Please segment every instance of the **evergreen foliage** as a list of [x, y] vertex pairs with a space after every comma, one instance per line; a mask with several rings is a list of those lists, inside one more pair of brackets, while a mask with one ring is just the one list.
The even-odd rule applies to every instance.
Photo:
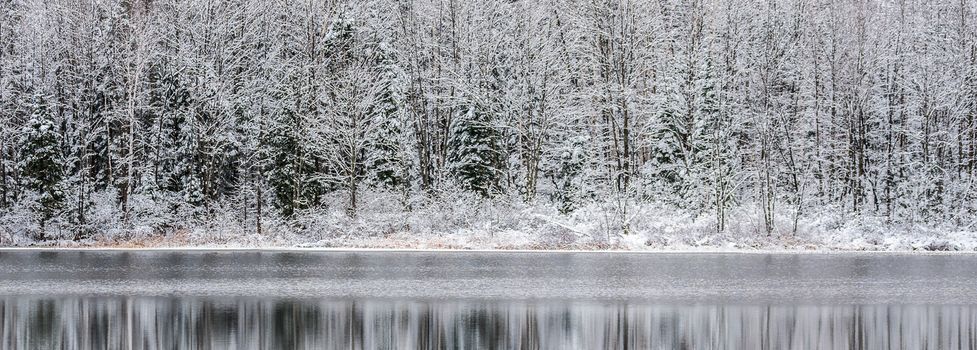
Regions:
[[46, 221], [59, 214], [63, 208], [65, 199], [64, 176], [64, 163], [62, 139], [42, 98], [36, 96], [31, 106], [33, 111], [23, 130], [19, 144], [19, 152], [22, 156], [19, 164], [20, 176], [23, 186], [29, 199], [34, 200], [39, 205], [42, 225]]
[[455, 180], [463, 189], [474, 192], [484, 197], [489, 197], [495, 194], [501, 189], [502, 171], [504, 160], [500, 151], [501, 135], [492, 123], [491, 113], [472, 105], [459, 108], [460, 113], [456, 116], [452, 128], [452, 137], [450, 141], [451, 152], [449, 158], [451, 173]]

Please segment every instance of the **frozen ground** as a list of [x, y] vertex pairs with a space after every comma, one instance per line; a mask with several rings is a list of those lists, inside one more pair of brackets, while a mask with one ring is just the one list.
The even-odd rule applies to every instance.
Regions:
[[[717, 232], [714, 213], [695, 215], [653, 204], [630, 203], [625, 210], [613, 204], [585, 206], [566, 216], [547, 205], [526, 205], [517, 200], [497, 201], [438, 201], [415, 206], [408, 212], [387, 197], [369, 199], [354, 218], [341, 209], [304, 212], [287, 221], [270, 217], [262, 219], [262, 231], [258, 234], [256, 221], [233, 208], [215, 210], [213, 214], [191, 220], [145, 215], [129, 227], [112, 219], [105, 219], [88, 238], [76, 239], [49, 226], [47, 236], [53, 238], [40, 243], [32, 238], [27, 229], [17, 226], [16, 211], [0, 217], [0, 242], [3, 246], [127, 247], [326, 248], [570, 250], [687, 251], [977, 251], [977, 230], [972, 225], [947, 223], [888, 223], [886, 218], [869, 216], [854, 217], [829, 208], [808, 211], [794, 223], [792, 212], [777, 216], [775, 230], [768, 235], [763, 229], [758, 210], [743, 205], [730, 213], [724, 232]], [[115, 214], [108, 210], [106, 216], [114, 218]]]
[[[635, 251], [894, 251], [977, 251], [977, 233], [962, 231], [943, 233], [934, 232], [927, 234], [908, 231], [887, 233], [860, 233], [847, 230], [790, 236], [747, 236], [725, 233], [705, 233], [682, 237], [675, 234], [660, 234], [649, 232], [637, 232], [598, 239], [586, 236], [569, 235], [565, 232], [508, 230], [500, 231], [461, 229], [453, 233], [439, 233], [396, 232], [383, 235], [348, 235], [319, 237], [283, 232], [261, 234], [217, 232], [204, 228], [166, 234], [139, 236], [131, 238], [91, 238], [79, 240], [58, 239], [41, 242], [23, 241], [5, 245], [14, 247], [171, 248], [331, 248], [506, 250], [612, 250]], [[680, 227], [675, 231], [686, 230]]]

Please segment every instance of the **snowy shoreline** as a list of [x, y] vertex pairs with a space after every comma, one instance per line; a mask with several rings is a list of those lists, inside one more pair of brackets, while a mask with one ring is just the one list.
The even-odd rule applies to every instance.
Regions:
[[197, 253], [216, 252], [220, 253], [241, 252], [250, 252], [345, 253], [352, 252], [375, 253], [477, 253], [554, 254], [566, 253], [609, 254], [756, 254], [801, 255], [815, 254], [828, 255], [862, 255], [977, 255], [977, 250], [949, 250], [901, 249], [895, 250], [873, 249], [846, 249], [835, 247], [823, 247], [812, 249], [801, 247], [765, 248], [746, 248], [706, 246], [702, 247], [659, 247], [643, 249], [601, 249], [597, 248], [589, 249], [583, 248], [565, 249], [543, 248], [539, 249], [519, 248], [508, 249], [504, 248], [413, 248], [340, 246], [336, 247], [292, 246], [245, 246], [223, 245], [179, 246], [144, 246], [138, 247], [115, 245], [85, 245], [77, 244], [72, 246], [47, 245], [29, 246], [12, 246], [0, 247], [0, 253], [32, 251], [36, 252], [57, 251], [102, 252], [193, 252]]
[[358, 215], [350, 216], [333, 205], [334, 209], [303, 212], [288, 220], [271, 217], [262, 220], [260, 229], [254, 219], [242, 219], [233, 211], [219, 211], [213, 215], [192, 220], [140, 221], [127, 225], [115, 219], [116, 212], [102, 217], [87, 236], [76, 237], [70, 231], [52, 230], [45, 242], [32, 238], [31, 230], [13, 221], [7, 226], [0, 225], [0, 247], [35, 247], [47, 249], [92, 249], [115, 248], [183, 249], [346, 250], [549, 251], [696, 252], [917, 252], [942, 251], [977, 252], [977, 232], [967, 223], [940, 222], [932, 223], [893, 223], [876, 216], [849, 216], [838, 210], [809, 208], [809, 214], [794, 221], [788, 211], [775, 215], [776, 229], [770, 234], [765, 233], [755, 207], [744, 205], [732, 211], [737, 221], [727, 223], [725, 230], [717, 233], [715, 216], [692, 213], [660, 204], [637, 202], [629, 204], [627, 217], [622, 219], [612, 206], [589, 205], [563, 215], [546, 203], [526, 204], [515, 199], [477, 200], [452, 199], [435, 201], [408, 211], [398, 209], [390, 197], [379, 195], [369, 199]]

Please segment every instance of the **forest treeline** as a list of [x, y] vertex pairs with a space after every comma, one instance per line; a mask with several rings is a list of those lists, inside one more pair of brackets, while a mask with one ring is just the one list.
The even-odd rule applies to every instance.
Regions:
[[102, 229], [95, 221], [111, 215], [122, 228], [148, 224], [162, 231], [225, 209], [259, 233], [268, 217], [285, 220], [308, 210], [327, 208], [355, 218], [363, 193], [385, 193], [405, 211], [416, 210], [419, 196], [435, 200], [465, 195], [482, 200], [524, 201], [570, 213], [586, 203], [606, 202], [628, 232], [628, 203], [653, 202], [712, 219], [716, 232], [726, 230], [732, 208], [753, 206], [763, 234], [785, 229], [820, 207], [891, 223], [941, 222], [972, 228], [977, 214], [977, 4], [972, 0], [292, 0], [1, 0], [0, 5], [0, 218], [8, 233], [36, 238], [85, 238]]

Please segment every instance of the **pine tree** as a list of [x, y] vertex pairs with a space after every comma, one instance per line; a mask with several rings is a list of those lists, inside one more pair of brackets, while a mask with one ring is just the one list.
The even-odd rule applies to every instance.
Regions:
[[587, 145], [589, 141], [585, 136], [576, 136], [564, 135], [568, 138], [562, 138], [563, 141], [558, 143], [555, 154], [546, 158], [552, 159], [546, 167], [544, 174], [552, 183], [555, 188], [551, 198], [557, 205], [560, 213], [567, 214], [576, 209], [584, 193], [584, 174], [588, 160]]
[[372, 121], [375, 125], [369, 143], [371, 147], [369, 166], [372, 174], [372, 179], [377, 185], [389, 189], [404, 189], [408, 184], [408, 163], [403, 141], [405, 130], [403, 111], [404, 96], [402, 74], [396, 64], [396, 59], [393, 52], [385, 41], [375, 44], [377, 67], [380, 79], [378, 93], [369, 111]]
[[703, 148], [702, 142], [704, 138], [702, 126], [702, 111], [698, 110], [697, 106], [689, 104], [678, 108], [670, 106], [665, 108], [659, 116], [663, 126], [658, 132], [658, 141], [655, 145], [654, 170], [654, 178], [658, 180], [668, 199], [675, 204], [685, 208], [693, 208], [698, 205], [692, 201], [699, 199], [696, 186], [699, 179], [699, 167]]
[[660, 127], [657, 133], [658, 141], [655, 145], [655, 163], [653, 169], [667, 200], [682, 208], [698, 211], [706, 207], [706, 181], [708, 164], [705, 160], [707, 147], [707, 123], [717, 118], [718, 110], [712, 64], [708, 57], [701, 57], [701, 37], [693, 35], [684, 39], [688, 41], [687, 46], [680, 46], [682, 52], [673, 58], [664, 84], [665, 99], [659, 114]]
[[150, 98], [153, 109], [158, 111], [153, 153], [153, 181], [159, 190], [174, 192], [181, 191], [184, 183], [182, 176], [192, 172], [179, 157], [183, 137], [187, 123], [187, 110], [190, 104], [190, 94], [181, 84], [177, 75], [168, 74], [164, 71], [158, 70], [153, 76], [153, 90]]
[[737, 137], [740, 137], [729, 111], [724, 111], [721, 99], [723, 86], [716, 76], [716, 67], [709, 59], [702, 91], [703, 105], [701, 111], [705, 129], [702, 156], [698, 165], [702, 182], [699, 197], [709, 202], [703, 203], [703, 207], [711, 207], [715, 212], [717, 233], [726, 230], [728, 211], [734, 206], [736, 185], [735, 181], [737, 166], [736, 161]]
[[58, 214], [62, 208], [65, 195], [63, 186], [64, 166], [61, 137], [57, 131], [55, 125], [46, 105], [40, 97], [35, 97], [32, 106], [32, 113], [26, 125], [23, 129], [19, 144], [19, 152], [21, 156], [19, 167], [22, 182], [24, 187], [33, 197], [39, 207], [39, 213], [41, 217], [41, 225]]
[[492, 124], [491, 114], [473, 105], [468, 105], [457, 109], [463, 112], [455, 117], [452, 127], [452, 137], [450, 141], [449, 168], [456, 182], [463, 188], [486, 197], [493, 195], [499, 190], [502, 177], [502, 169], [504, 160], [500, 151], [501, 134]]
[[283, 110], [275, 116], [265, 135], [266, 139], [261, 143], [265, 146], [262, 152], [263, 162], [267, 167], [265, 174], [274, 194], [275, 199], [274, 203], [284, 217], [291, 217], [296, 211], [308, 208], [316, 202], [325, 189], [321, 182], [316, 179], [316, 171], [321, 161], [313, 154], [303, 136], [301, 117], [290, 110]]
[[[348, 116], [351, 112], [333, 103], [337, 96], [351, 92], [336, 84], [356, 53], [349, 48], [354, 44], [354, 22], [345, 15], [346, 8], [338, 9], [339, 13], [328, 11], [323, 3], [310, 3], [291, 10], [301, 11], [307, 22], [294, 22], [282, 30], [280, 51], [275, 59], [281, 70], [275, 77], [270, 98], [275, 101], [266, 113], [271, 117], [265, 124], [260, 157], [265, 168], [263, 172], [274, 195], [274, 204], [284, 217], [292, 217], [296, 212], [318, 205], [322, 195], [339, 185], [337, 170], [333, 168], [338, 153], [332, 128], [337, 115]], [[353, 176], [359, 176], [358, 169], [352, 169]]]

